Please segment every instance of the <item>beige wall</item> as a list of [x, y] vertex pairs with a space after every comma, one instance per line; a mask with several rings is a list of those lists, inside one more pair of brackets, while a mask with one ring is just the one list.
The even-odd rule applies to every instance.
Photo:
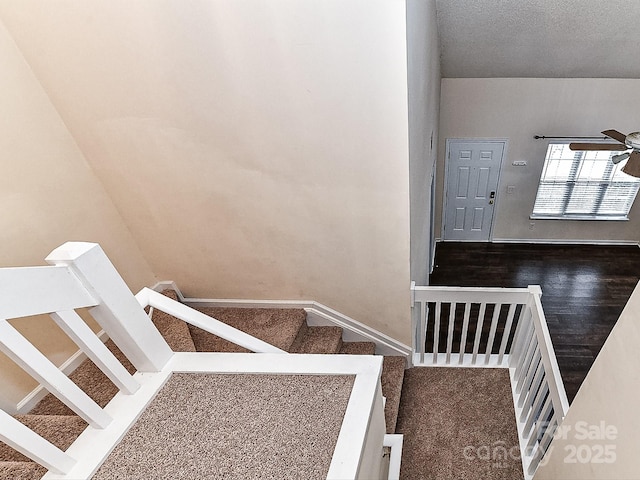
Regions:
[[175, 280], [187, 296], [265, 299], [314, 299], [409, 344], [409, 208], [406, 37], [404, 0], [318, 0], [124, 1], [72, 0], [65, 3], [27, 0], [20, 2], [0, 2], [0, 16], [111, 198], [158, 278]]
[[439, 105], [440, 101], [440, 63], [436, 17], [435, 0], [407, 0], [407, 37], [409, 121], [409, 160], [411, 211], [411, 278], [419, 285], [428, 285], [429, 258], [433, 244], [433, 231], [431, 223], [431, 187], [437, 155]]
[[[535, 140], [533, 135], [556, 136], [590, 136], [611, 128], [627, 133], [640, 129], [637, 120], [640, 109], [640, 80], [594, 79], [531, 79], [513, 78], [459, 79], [447, 78], [442, 80], [440, 135], [438, 173], [439, 187], [436, 223], [440, 233], [444, 171], [445, 142], [447, 138], [508, 138], [508, 145], [500, 177], [493, 240], [525, 240], [638, 242], [640, 238], [640, 208], [636, 202], [626, 222], [607, 222], [535, 220], [534, 231], [529, 230], [531, 214], [549, 140]], [[527, 160], [527, 167], [512, 166], [512, 161]], [[514, 194], [507, 194], [507, 185], [515, 186]]]
[[[101, 244], [132, 289], [136, 290], [154, 281], [154, 276], [115, 208], [39, 83], [1, 22], [0, 24], [0, 63], [2, 67], [0, 78], [0, 131], [0, 201], [2, 208], [0, 219], [0, 266], [45, 265], [44, 259], [55, 247], [69, 240], [93, 241]], [[46, 318], [17, 320], [13, 322], [33, 343], [59, 365], [78, 349], [51, 321]], [[10, 411], [36, 384], [4, 355], [0, 353], [0, 407]]]
[[640, 286], [636, 288], [600, 352], [574, 400], [559, 432], [550, 447], [550, 454], [544, 466], [539, 468], [534, 480], [596, 480], [634, 480], [638, 478], [640, 469], [638, 450], [640, 443], [640, 414], [638, 410], [638, 398], [640, 394], [640, 349]]

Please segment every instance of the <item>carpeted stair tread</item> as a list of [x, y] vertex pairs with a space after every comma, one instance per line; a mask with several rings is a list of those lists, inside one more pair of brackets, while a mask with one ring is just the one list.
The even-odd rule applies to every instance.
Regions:
[[[185, 322], [162, 311], [154, 309], [152, 316], [152, 321], [173, 351], [180, 352], [195, 352], [196, 348], [188, 326]], [[164, 290], [162, 294], [174, 300], [178, 301], [177, 293], [173, 290]]]
[[[99, 405], [103, 408], [116, 394], [119, 390], [98, 367], [91, 360], [87, 359], [75, 370], [68, 377], [73, 381]], [[37, 415], [75, 415], [75, 413], [52, 394], [47, 394], [30, 412], [30, 414]], [[131, 374], [135, 373], [135, 369], [124, 355], [110, 339], [104, 344], [113, 352], [116, 357]]]
[[[197, 309], [203, 313], [279, 348], [288, 351], [295, 339], [302, 325], [306, 323], [306, 312], [302, 309], [243, 308], [204, 307]], [[248, 352], [248, 350], [207, 332], [197, 327], [188, 325], [197, 351], [214, 352]]]
[[316, 327], [308, 327], [304, 335], [300, 337], [290, 349], [290, 353], [311, 354], [334, 354], [339, 352], [342, 345], [342, 328], [333, 326], [320, 326]]
[[[74, 415], [37, 415], [30, 414], [26, 415], [16, 415], [15, 418], [35, 432], [62, 450], [65, 451], [82, 432], [87, 427], [87, 423], [79, 417]], [[0, 442], [0, 461], [21, 462], [30, 462], [31, 460], [4, 443]]]
[[0, 461], [0, 478], [10, 480], [39, 480], [47, 472], [46, 468], [39, 465], [34, 462], [6, 461], [8, 462]]
[[386, 397], [385, 409], [386, 431], [389, 435], [395, 433], [403, 382], [406, 363], [406, 358], [403, 356], [385, 356], [383, 360], [383, 366], [381, 378], [382, 390], [383, 397]]
[[342, 354], [365, 355], [374, 355], [376, 347], [374, 342], [343, 342], [339, 353]]
[[[519, 443], [509, 373], [508, 369], [481, 368], [414, 367], [406, 370], [397, 427], [397, 432], [404, 435], [400, 478], [511, 480], [523, 479], [521, 456], [510, 453], [518, 450]], [[486, 448], [488, 453], [484, 456], [480, 451]], [[470, 448], [472, 457], [466, 453]], [[497, 453], [501, 449], [506, 454]]]

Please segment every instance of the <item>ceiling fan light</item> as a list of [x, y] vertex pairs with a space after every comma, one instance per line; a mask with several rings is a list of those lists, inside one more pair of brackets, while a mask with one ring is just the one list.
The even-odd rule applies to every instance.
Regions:
[[624, 153], [612, 156], [611, 159], [614, 164], [617, 164], [629, 158], [630, 154], [629, 152], [626, 152]]

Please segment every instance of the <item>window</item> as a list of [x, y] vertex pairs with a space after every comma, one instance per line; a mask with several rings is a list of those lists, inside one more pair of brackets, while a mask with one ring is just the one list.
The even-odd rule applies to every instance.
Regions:
[[627, 175], [621, 171], [626, 161], [614, 165], [610, 158], [621, 152], [611, 151], [571, 151], [568, 144], [553, 143], [549, 145], [533, 211], [532, 218], [606, 220], [625, 220], [632, 205], [640, 186], [640, 179]]

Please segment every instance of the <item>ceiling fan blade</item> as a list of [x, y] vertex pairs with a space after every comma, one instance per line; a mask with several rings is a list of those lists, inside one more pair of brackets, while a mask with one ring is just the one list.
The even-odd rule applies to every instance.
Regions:
[[626, 152], [621, 154], [615, 155], [611, 157], [611, 160], [614, 165], [626, 160], [630, 157], [630, 152]]
[[570, 143], [569, 146], [570, 150], [575, 151], [585, 151], [583, 150], [596, 151], [600, 150], [617, 151], [627, 150], [630, 148], [623, 144], [601, 143]]
[[629, 175], [640, 178], [640, 151], [635, 150], [631, 153], [626, 165], [622, 169], [623, 172]]
[[626, 135], [616, 130], [606, 130], [601, 132], [601, 133], [614, 139], [624, 144], [626, 141]]

